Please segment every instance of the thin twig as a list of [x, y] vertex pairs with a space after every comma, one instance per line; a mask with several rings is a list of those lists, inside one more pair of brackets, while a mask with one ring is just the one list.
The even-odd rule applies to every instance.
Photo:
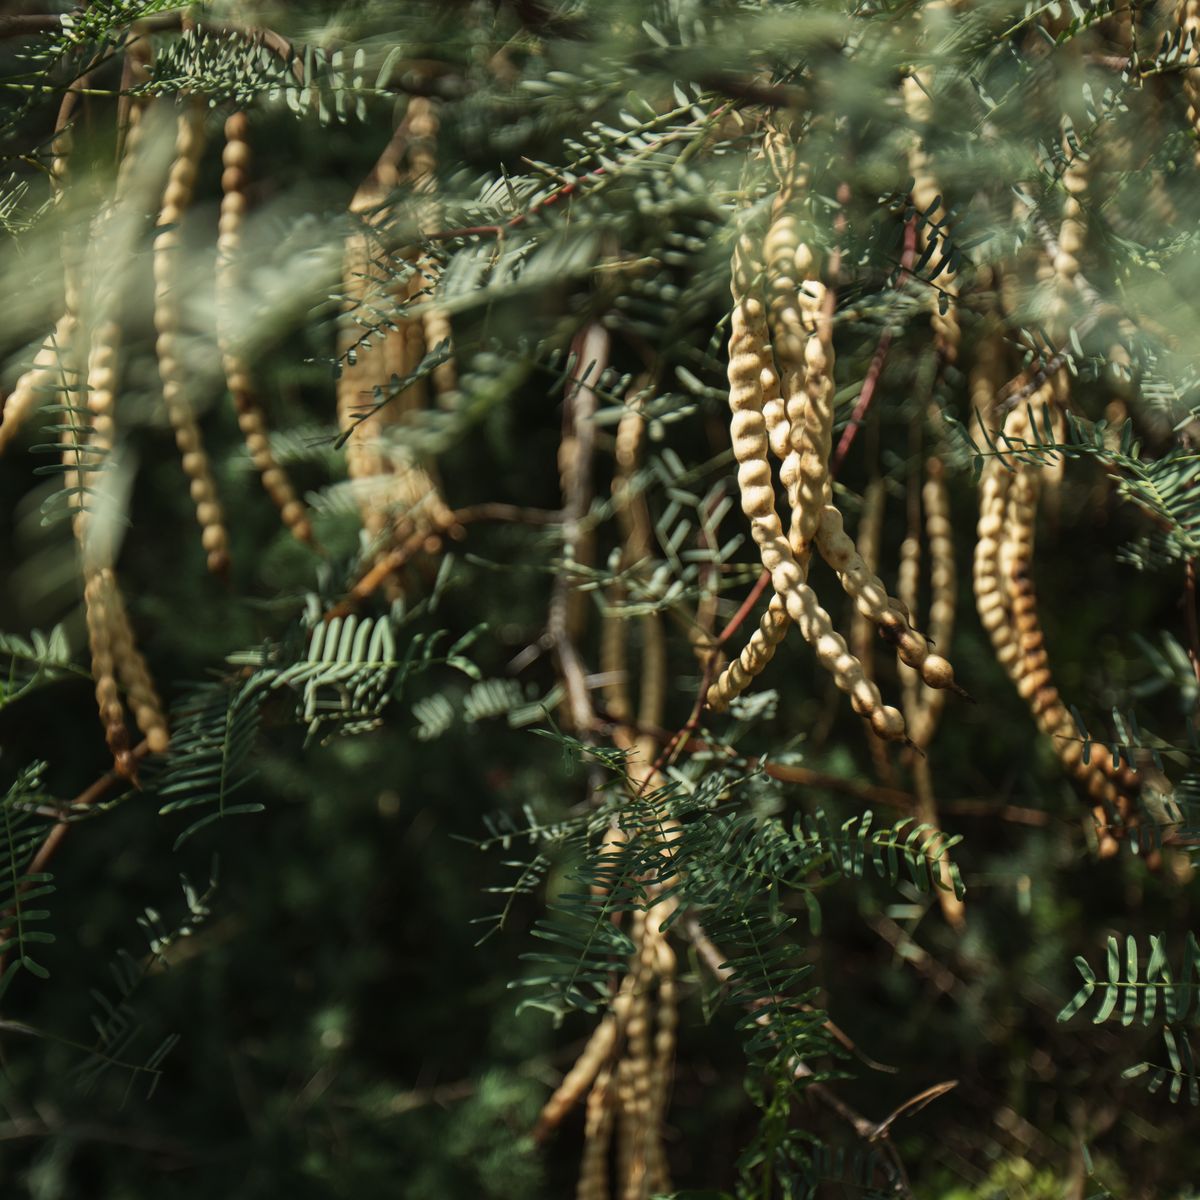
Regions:
[[[26, 876], [36, 876], [44, 872], [75, 822], [60, 818], [49, 831], [22, 874]], [[116, 784], [127, 781], [125, 776], [113, 768], [101, 776], [79, 795], [68, 807], [68, 811], [74, 812], [92, 806], [104, 797]], [[31, 879], [23, 883], [18, 889], [12, 905], [0, 917], [0, 924], [6, 923], [17, 912], [21, 895], [33, 884]], [[149, 743], [144, 740], [131, 750], [130, 755], [135, 765], [149, 754]], [[7, 959], [7, 953], [0, 953], [0, 977], [3, 977]]]

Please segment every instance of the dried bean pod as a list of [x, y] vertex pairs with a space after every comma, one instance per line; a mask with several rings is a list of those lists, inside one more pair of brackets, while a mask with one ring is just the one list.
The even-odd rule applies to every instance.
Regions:
[[[1041, 468], [1035, 464], [1017, 463], [1007, 489], [997, 559], [1011, 631], [1003, 662], [1041, 730], [1050, 739], [1063, 765], [1097, 804], [1097, 812], [1112, 813], [1122, 826], [1136, 819], [1132, 797], [1139, 787], [1136, 774], [1114, 761], [1103, 747], [1095, 747], [1088, 763], [1083, 762], [1083, 750], [1075, 724], [1051, 677], [1032, 576], [1037, 505]], [[1005, 434], [1017, 444], [1031, 434], [1024, 409], [1014, 409], [1005, 422]], [[1103, 857], [1115, 853], [1118, 844], [1105, 818], [1101, 821], [1100, 852]], [[1043, 385], [1045, 395], [1052, 393], [1051, 383]]]
[[[936, 237], [940, 242], [945, 236], [939, 232], [947, 225], [947, 215], [931, 158], [924, 142], [924, 131], [930, 127], [932, 116], [931, 92], [934, 86], [933, 72], [927, 69], [915, 72], [903, 80], [903, 95], [906, 112], [918, 132], [909, 146], [909, 172], [913, 178], [912, 197], [915, 208], [922, 215], [918, 225], [918, 242], [923, 253]], [[961, 339], [961, 330], [957, 309], [959, 287], [956, 273], [947, 265], [937, 274], [935, 300], [931, 321], [936, 349], [944, 362], [952, 364], [957, 361]], [[926, 7], [926, 13], [932, 15], [947, 8], [943, 0], [936, 0]], [[931, 270], [937, 267], [945, 248], [938, 248], [930, 264]], [[942, 296], [947, 302], [946, 312], [941, 311]]]
[[613, 1052], [617, 1044], [618, 1028], [616, 1017], [610, 1013], [600, 1021], [575, 1063], [565, 1076], [549, 1100], [544, 1104], [533, 1132], [534, 1141], [541, 1141], [551, 1129], [556, 1127], [594, 1081]]
[[655, 972], [658, 982], [656, 1013], [656, 1030], [654, 1038], [649, 1121], [652, 1132], [650, 1141], [652, 1152], [647, 1173], [647, 1190], [649, 1194], [666, 1194], [672, 1191], [662, 1136], [670, 1082], [673, 1077], [676, 1036], [678, 1025], [678, 1006], [676, 992], [676, 956], [665, 935], [658, 931], [655, 936]]
[[[943, 463], [935, 456], [931, 456], [926, 463], [927, 478], [921, 491], [930, 564], [930, 598], [928, 636], [934, 646], [949, 647], [953, 634], [956, 605], [956, 575], [949, 498], [945, 483]], [[930, 744], [945, 702], [945, 690], [918, 686], [916, 673], [906, 664], [901, 673], [906, 682], [906, 700], [905, 713], [912, 741], [919, 747], [926, 748]], [[912, 611], [916, 611], [916, 581], [905, 578], [904, 550], [902, 549], [902, 582], [898, 588], [900, 600]], [[910, 568], [915, 574], [919, 552], [919, 548]]]
[[97, 704], [106, 739], [118, 772], [132, 779], [134, 768], [124, 710], [118, 689], [112, 634], [113, 596], [115, 581], [111, 567], [92, 568], [85, 576], [84, 603], [91, 655], [91, 666]]
[[68, 314], [59, 318], [54, 330], [48, 335], [35, 355], [30, 367], [20, 376], [3, 405], [3, 418], [0, 422], [0, 454], [38, 407], [46, 394], [61, 392], [65, 375], [69, 368], [71, 352], [76, 338], [78, 322], [73, 315]]
[[186, 285], [179, 262], [183, 241], [178, 227], [191, 203], [203, 142], [203, 111], [190, 102], [178, 113], [174, 160], [170, 169], [158, 219], [153, 258], [155, 285], [154, 321], [157, 332], [156, 346], [164, 401], [195, 507], [209, 570], [220, 575], [228, 570], [228, 537], [210, 466], [187, 391], [187, 372], [183, 359], [181, 299]]
[[146, 663], [136, 644], [131, 624], [118, 583], [113, 575], [109, 592], [110, 610], [110, 636], [115, 666], [138, 726], [145, 737], [152, 753], [163, 753], [167, 748], [169, 739], [168, 728], [161, 701]]
[[239, 111], [228, 116], [224, 128], [225, 142], [222, 154], [222, 194], [217, 245], [216, 287], [217, 297], [217, 337], [227, 387], [234, 402], [239, 426], [252, 462], [268, 495], [278, 509], [283, 525], [300, 541], [312, 544], [313, 532], [306, 508], [297, 495], [284, 469], [278, 464], [271, 448], [267, 422], [255, 390], [249, 362], [237, 344], [233, 313], [234, 303], [240, 282], [239, 258], [248, 203], [246, 192], [253, 153], [248, 139], [249, 123], [246, 113]]
[[1178, 18], [1184, 38], [1188, 43], [1188, 61], [1190, 65], [1183, 73], [1183, 84], [1187, 105], [1187, 115], [1197, 142], [1194, 153], [1196, 164], [1200, 168], [1200, 0], [1181, 0], [1178, 12]]
[[901, 661], [919, 671], [923, 681], [931, 688], [955, 688], [953, 668], [944, 657], [930, 652], [927, 638], [911, 627], [906, 607], [888, 594], [883, 584], [868, 567], [851, 538], [844, 531], [841, 514], [834, 505], [826, 505], [823, 510], [817, 536], [817, 546], [826, 562], [835, 570], [845, 590], [861, 613], [877, 625], [882, 635], [896, 646]]
[[585, 1140], [580, 1172], [576, 1193], [576, 1200], [609, 1200], [608, 1171], [608, 1153], [611, 1142], [615, 1104], [615, 1088], [611, 1069], [605, 1068], [599, 1074], [589, 1094], [585, 1122]]
[[[729, 368], [731, 431], [742, 506], [761, 557], [789, 614], [839, 688], [849, 694], [857, 712], [868, 716], [877, 735], [894, 739], [904, 738], [903, 718], [897, 709], [883, 705], [875, 685], [867, 680], [857, 659], [850, 654], [843, 639], [832, 629], [832, 622], [805, 581], [805, 571], [794, 555], [775, 508], [765, 421], [762, 414], [761, 353], [767, 337], [764, 305], [751, 291], [752, 279], [748, 267], [754, 250], [746, 235], [740, 237], [735, 251], [732, 285], [734, 304], [731, 322]], [[825, 371], [829, 361], [814, 351], [809, 362], [810, 380], [815, 376], [820, 386], [815, 404], [813, 390], [808, 393], [810, 410], [829, 400], [820, 394], [827, 382]], [[817, 335], [818, 350], [823, 350], [824, 337]]]

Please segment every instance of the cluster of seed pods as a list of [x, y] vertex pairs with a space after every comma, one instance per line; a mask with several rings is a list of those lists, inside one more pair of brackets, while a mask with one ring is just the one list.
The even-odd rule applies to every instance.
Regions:
[[[122, 311], [146, 217], [141, 196], [163, 169], [146, 149], [151, 140], [150, 121], [169, 106], [131, 100], [127, 102], [113, 197], [91, 221], [86, 240], [69, 231], [63, 238], [64, 312], [7, 399], [0, 428], [0, 452], [44, 402], [55, 399], [66, 407], [59, 423], [61, 450], [82, 566], [84, 600], [100, 716], [119, 768], [131, 774], [133, 765], [120, 697], [122, 689], [152, 752], [167, 748], [167, 725], [153, 682], [137, 647], [116, 574], [108, 469], [118, 448], [117, 403], [121, 383]], [[184, 260], [182, 224], [192, 203], [204, 142], [205, 110], [185, 98], [174, 111], [175, 136], [154, 228], [153, 260], [155, 345], [165, 410], [173, 430], [198, 520], [209, 569], [223, 574], [228, 568], [228, 537], [210, 465], [193, 409], [187, 360], [184, 300], [192, 283]], [[253, 398], [248, 370], [229, 334], [229, 296], [237, 288], [236, 261], [247, 204], [245, 192], [249, 159], [245, 114], [236, 113], [227, 122], [217, 268], [218, 339], [230, 389], [252, 457], [287, 526], [300, 538], [311, 536], [306, 513], [271, 453], [264, 420]], [[56, 205], [68, 195], [72, 144], [70, 94], [51, 148], [50, 181]], [[131, 84], [144, 78], [150, 47], [136, 38], [127, 49], [127, 77]]]
[[[954, 688], [953, 670], [944, 658], [930, 653], [927, 640], [912, 627], [907, 612], [870, 570], [843, 527], [841, 514], [832, 500], [829, 467], [834, 411], [833, 292], [820, 280], [813, 252], [800, 236], [795, 201], [804, 172], [796, 164], [780, 132], [768, 135], [767, 155], [777, 173], [785, 172], [762, 252], [747, 229], [740, 231], [733, 255], [729, 366], [731, 430], [742, 507], [775, 593], [750, 642], [707, 691], [708, 706], [720, 711], [764, 668], [792, 622], [796, 624], [834, 680], [881, 738], [904, 739], [904, 719], [898, 709], [887, 705], [807, 583], [808, 563], [814, 547], [831, 566], [856, 606], [896, 648], [901, 660], [915, 668], [930, 687]], [[771, 455], [780, 460], [779, 474], [791, 512], [786, 536], [776, 507]]]
[[[1054, 683], [1038, 613], [1033, 574], [1033, 555], [1042, 465], [1015, 453], [989, 459], [982, 473], [973, 583], [981, 621], [991, 637], [996, 655], [1028, 705], [1040, 730], [1050, 739], [1066, 771], [1074, 777], [1092, 801], [1099, 834], [1098, 851], [1105, 857], [1117, 852], [1119, 830], [1136, 819], [1135, 800], [1139, 785], [1136, 773], [1099, 744], [1086, 757], [1075, 721]], [[1050, 379], [1034, 393], [1029, 407], [1015, 406], [1004, 419], [1002, 444], [1017, 452], [1035, 442], [1028, 411], [1037, 412], [1043, 404], [1057, 407], [1056, 380]], [[982, 377], [973, 382], [981, 399], [986, 399], [989, 384]]]
[[[372, 556], [414, 539], [435, 548], [441, 534], [455, 523], [430, 468], [389, 438], [408, 414], [426, 407], [426, 383], [421, 379], [376, 408], [377, 399], [390, 391], [394, 380], [405, 378], [417, 368], [435, 336], [440, 343], [450, 337], [447, 317], [421, 299], [433, 269], [432, 260], [408, 250], [393, 255], [382, 232], [394, 214], [390, 199], [404, 184], [413, 195], [421, 197], [416, 218], [422, 227], [433, 221], [436, 159], [434, 155], [438, 125], [434, 103], [416, 96], [389, 146], [351, 201], [350, 209], [360, 226], [345, 239], [343, 259], [344, 321], [339, 339], [343, 363], [337, 391], [338, 425], [347, 436], [347, 472], [355, 487]], [[411, 315], [395, 319], [385, 330], [365, 336], [354, 318], [384, 305], [420, 309]], [[438, 393], [455, 387], [454, 368], [435, 370], [433, 381]]]

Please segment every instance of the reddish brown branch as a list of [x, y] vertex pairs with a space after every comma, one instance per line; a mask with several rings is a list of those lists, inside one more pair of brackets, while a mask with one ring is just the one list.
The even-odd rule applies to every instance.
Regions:
[[[44, 872], [74, 823], [67, 819], [60, 819], [49, 831], [22, 874], [29, 876], [36, 876]], [[116, 784], [126, 781], [126, 777], [114, 769], [101, 776], [74, 800], [70, 804], [67, 811], [74, 813], [92, 806], [104, 797]], [[19, 887], [13, 905], [2, 914], [4, 922], [13, 917], [20, 902], [20, 896], [32, 885], [28, 880]], [[135, 764], [149, 754], [149, 743], [144, 740], [130, 751], [130, 756]], [[0, 954], [0, 977], [3, 977], [7, 959], [7, 954]]]

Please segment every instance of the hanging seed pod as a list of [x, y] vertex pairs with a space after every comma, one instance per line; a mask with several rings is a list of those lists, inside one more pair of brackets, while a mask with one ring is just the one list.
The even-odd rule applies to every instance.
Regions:
[[[418, 213], [418, 225], [423, 233], [435, 231], [442, 223], [442, 207], [437, 198], [437, 139], [440, 123], [438, 101], [423, 97], [412, 97], [406, 117], [411, 140], [410, 165], [413, 193], [426, 198]], [[421, 319], [424, 348], [430, 350], [453, 340], [451, 322], [444, 308], [430, 302], [423, 307]], [[458, 382], [454, 359], [450, 357], [434, 369], [431, 377], [434, 393], [440, 400], [447, 401], [457, 390]], [[433, 255], [423, 253], [417, 264], [417, 286], [432, 295], [441, 273], [441, 265]]]
[[[956, 606], [956, 573], [949, 499], [944, 476], [944, 467], [939, 457], [930, 456], [926, 464], [927, 477], [921, 492], [930, 562], [930, 600], [928, 626], [929, 638], [934, 646], [949, 647], [953, 634]], [[918, 686], [919, 673], [906, 665], [905, 677], [911, 679], [913, 685], [910, 702], [905, 711], [911, 739], [920, 748], [926, 748], [931, 741], [945, 703], [945, 689]], [[915, 578], [898, 588], [900, 599], [912, 611], [916, 610]], [[910, 550], [911, 565], [906, 569], [915, 574], [919, 564], [919, 550]]]
[[588, 1096], [585, 1125], [585, 1141], [576, 1195], [577, 1200], [609, 1200], [608, 1152], [611, 1144], [614, 1118], [616, 1086], [611, 1069], [605, 1068], [601, 1070]]
[[[762, 412], [761, 358], [767, 335], [764, 305], [752, 292], [753, 277], [749, 269], [754, 247], [743, 233], [735, 248], [732, 287], [734, 302], [730, 331], [729, 377], [732, 443], [738, 467], [738, 483], [742, 506], [761, 557], [789, 614], [839, 688], [849, 694], [856, 711], [868, 717], [878, 736], [894, 739], [904, 738], [903, 718], [897, 709], [883, 705], [877, 689], [867, 678], [807, 584], [804, 567], [796, 560], [775, 508], [765, 421]], [[829, 336], [827, 328], [815, 334], [821, 351], [805, 356], [817, 386], [806, 395], [811, 409], [830, 404], [827, 370], [832, 361], [822, 355]], [[809, 472], [809, 484], [823, 487], [824, 473]]]
[[[4, 403], [0, 428], [0, 455], [39, 405], [43, 395], [62, 391], [67, 372], [71, 371], [71, 362], [77, 336], [79, 304], [78, 266], [69, 247], [71, 238], [63, 242], [65, 311], [37, 351], [30, 366], [19, 378]], [[69, 128], [61, 128], [52, 142], [52, 155], [49, 174], [55, 205], [63, 203], [69, 171], [69, 159], [73, 139]]]
[[70, 366], [71, 354], [76, 336], [77, 320], [73, 315], [63, 315], [39, 348], [29, 368], [20, 376], [3, 405], [3, 415], [0, 421], [0, 455], [15, 437], [24, 424], [37, 409], [45, 396], [62, 392]]
[[581, 1054], [542, 1109], [532, 1135], [535, 1141], [541, 1142], [550, 1130], [557, 1126], [593, 1083], [612, 1054], [617, 1044], [618, 1026], [616, 1016], [610, 1013], [597, 1026]]
[[[911, 193], [914, 206], [920, 215], [917, 222], [919, 247], [924, 254], [935, 240], [941, 244], [935, 247], [928, 267], [937, 273], [934, 282], [939, 290], [935, 294], [931, 320], [935, 346], [942, 362], [952, 364], [957, 361], [961, 339], [961, 329], [957, 309], [959, 287], [956, 274], [948, 263], [938, 270], [945, 256], [944, 236], [941, 232], [947, 226], [947, 215], [941, 191], [925, 141], [925, 131], [932, 125], [932, 108], [933, 72], [927, 69], [914, 72], [903, 80], [903, 96], [906, 113], [916, 130], [909, 148], [909, 171], [914, 180]], [[936, 0], [926, 7], [926, 15], [933, 15], [947, 7], [943, 0]]]
[[[389, 305], [401, 308], [417, 302], [424, 283], [419, 262], [406, 271], [399, 265], [417, 256], [414, 249], [395, 257], [376, 231], [391, 219], [387, 198], [402, 182], [399, 160], [409, 148], [409, 183], [429, 189], [433, 184], [432, 136], [437, 130], [426, 101], [415, 97], [401, 126], [371, 172], [357, 190], [349, 208], [360, 220], [360, 229], [346, 238], [343, 257], [344, 318], [338, 340], [343, 364], [337, 387], [338, 426], [349, 436], [346, 445], [348, 473], [359, 495], [365, 533], [373, 543], [404, 544], [425, 534], [428, 549], [435, 549], [442, 534], [456, 525], [431, 471], [402, 449], [388, 444], [387, 433], [407, 414], [426, 406], [426, 382], [421, 379], [392, 395], [394, 381], [407, 377], [418, 367], [426, 351], [426, 340], [420, 315], [397, 317], [386, 330], [371, 331], [365, 337], [352, 318], [358, 313]], [[363, 416], [362, 411], [386, 396], [386, 403]]]
[[182, 299], [187, 287], [181, 259], [182, 241], [179, 225], [190, 206], [203, 147], [203, 111], [190, 102], [178, 112], [175, 157], [172, 162], [158, 220], [154, 248], [156, 350], [163, 387], [163, 397], [193, 501], [210, 572], [223, 575], [228, 569], [228, 537], [209, 462], [188, 394], [187, 372], [183, 359], [182, 326]]
[[169, 739], [168, 728], [161, 701], [146, 663], [136, 645], [132, 627], [118, 582], [113, 574], [108, 584], [109, 630], [114, 664], [139, 728], [145, 737], [152, 753], [163, 753], [167, 748]]
[[1183, 74], [1183, 84], [1187, 105], [1187, 115], [1196, 139], [1195, 156], [1196, 165], [1200, 168], [1200, 0], [1181, 0], [1178, 11], [1178, 19], [1188, 50], [1189, 67]]
[[[980, 615], [993, 640], [999, 658], [1031, 711], [1040, 730], [1050, 739], [1066, 771], [1073, 776], [1096, 805], [1097, 822], [1100, 827], [1099, 852], [1103, 857], [1116, 853], [1119, 844], [1110, 827], [1109, 813], [1124, 827], [1136, 819], [1133, 797], [1139, 788], [1136, 773], [1112, 759], [1106, 748], [1095, 746], [1087, 764], [1074, 721], [1052, 680], [1032, 577], [1038, 494], [1042, 469], [1038, 464], [1015, 460], [1008, 464], [988, 465], [981, 490], [981, 511], [975, 569], [975, 582]], [[1025, 406], [1010, 411], [1004, 425], [1005, 444], [1021, 447], [1032, 435]], [[1047, 380], [1033, 397], [1033, 409], [1054, 399], [1053, 382]]]
[[912, 628], [906, 607], [888, 594], [883, 584], [867, 566], [853, 541], [844, 531], [840, 512], [830, 504], [823, 509], [817, 540], [823, 558], [837, 573], [845, 591], [854, 601], [859, 611], [876, 625], [885, 639], [895, 645], [901, 661], [919, 672], [923, 681], [930, 687], [961, 691], [954, 682], [953, 667], [944, 657], [930, 652], [927, 638]]
[[651, 1151], [647, 1173], [647, 1193], [653, 1195], [670, 1193], [672, 1189], [663, 1140], [663, 1129], [670, 1083], [673, 1077], [678, 1015], [676, 991], [676, 956], [662, 930], [656, 930], [654, 937], [654, 971], [657, 978], [656, 1029], [654, 1037], [648, 1119], [649, 1133], [648, 1140]]
[[235, 404], [239, 426], [253, 464], [270, 499], [278, 508], [283, 525], [299, 540], [311, 545], [314, 535], [305, 506], [299, 500], [286, 472], [278, 465], [272, 452], [266, 419], [255, 391], [250, 365], [237, 345], [233, 316], [235, 299], [241, 285], [239, 264], [247, 206], [247, 186], [252, 155], [247, 113], [238, 111], [226, 118], [224, 133], [222, 190], [217, 247], [216, 285], [217, 295], [217, 335], [227, 387]]
[[112, 632], [114, 611], [112, 597], [116, 586], [111, 567], [91, 569], [85, 576], [84, 603], [96, 700], [107, 743], [112, 754], [117, 771], [128, 778], [133, 778], [135, 771], [123, 706], [119, 694]]

